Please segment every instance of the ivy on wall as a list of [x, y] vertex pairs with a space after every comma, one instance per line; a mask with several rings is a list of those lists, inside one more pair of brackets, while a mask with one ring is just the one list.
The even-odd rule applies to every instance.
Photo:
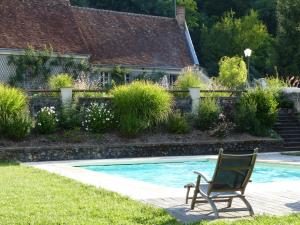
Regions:
[[64, 56], [53, 52], [53, 48], [50, 46], [45, 46], [43, 50], [35, 50], [32, 46], [28, 46], [28, 48], [24, 50], [24, 54], [18, 55], [10, 55], [8, 59], [8, 65], [13, 65], [17, 68], [15, 74], [11, 76], [10, 80], [10, 84], [13, 85], [31, 80], [38, 77], [45, 82], [51, 74], [52, 70], [59, 67], [61, 73], [68, 73], [77, 78], [81, 72], [87, 73], [92, 71], [93, 67], [85, 60], [78, 61], [71, 56]]

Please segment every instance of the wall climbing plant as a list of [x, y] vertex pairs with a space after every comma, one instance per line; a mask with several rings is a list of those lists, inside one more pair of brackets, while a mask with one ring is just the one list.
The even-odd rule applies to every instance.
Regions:
[[19, 86], [19, 85], [24, 83], [29, 82], [35, 79], [39, 79], [40, 83], [45, 83], [50, 75], [54, 73], [67, 73], [72, 75], [75, 79], [78, 78], [81, 73], [89, 73], [94, 71], [93, 67], [88, 61], [75, 59], [73, 56], [66, 56], [53, 52], [53, 48], [50, 46], [45, 46], [43, 50], [36, 50], [31, 46], [27, 46], [29, 47], [25, 49], [24, 54], [16, 55], [10, 55], [8, 59], [8, 64], [16, 66], [16, 73], [10, 77], [10, 84]]
[[25, 79], [30, 79], [35, 78], [39, 76], [43, 76], [41, 77], [46, 78], [50, 75], [51, 69], [49, 65], [49, 60], [50, 60], [53, 53], [53, 49], [51, 47], [45, 46], [43, 50], [41, 51], [36, 51], [32, 46], [28, 46], [27, 50], [26, 48], [23, 55], [10, 55], [8, 59], [8, 65], [12, 65], [16, 66], [16, 71], [15, 75], [10, 77], [10, 83], [14, 85], [16, 83], [25, 81]]

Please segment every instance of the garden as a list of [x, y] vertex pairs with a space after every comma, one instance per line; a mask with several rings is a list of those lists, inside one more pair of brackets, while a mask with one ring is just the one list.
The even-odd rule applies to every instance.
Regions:
[[[164, 136], [167, 141], [173, 140], [172, 136], [182, 136], [188, 140], [197, 139], [224, 139], [244, 135], [247, 139], [247, 135], [277, 138], [276, 133], [272, 130], [277, 118], [278, 108], [283, 107], [293, 108], [293, 104], [282, 94], [281, 89], [293, 85], [275, 76], [264, 79], [264, 84], [257, 82], [247, 87], [247, 66], [241, 57], [225, 57], [220, 60], [219, 66], [220, 70], [218, 78], [212, 78], [208, 81], [203, 81], [196, 70], [188, 69], [183, 70], [172, 89], [166, 89], [161, 82], [141, 77], [131, 83], [126, 83], [121, 79], [112, 81], [112, 86], [104, 91], [87, 89], [90, 84], [85, 76], [76, 79], [68, 73], [50, 75], [46, 82], [49, 92], [35, 92], [31, 95], [25, 90], [0, 83], [0, 131], [2, 146], [18, 145], [30, 142], [39, 140], [45, 143], [57, 142], [78, 143], [104, 141], [124, 141], [137, 139], [142, 137], [143, 141], [152, 137], [159, 139]], [[40, 108], [33, 110], [30, 104], [35, 99], [58, 99], [60, 104], [54, 105], [46, 104]], [[82, 91], [73, 93], [72, 98], [66, 102], [61, 98], [60, 89], [77, 89], [83, 86]], [[197, 104], [191, 103], [189, 88], [195, 88], [201, 94]], [[117, 67], [119, 78], [125, 75], [121, 68]], [[178, 106], [178, 100], [186, 103], [185, 107]], [[84, 104], [80, 103], [83, 98], [87, 100]]]
[[[196, 71], [188, 69], [182, 71], [173, 89], [167, 89], [158, 81], [140, 78], [131, 83], [117, 82], [104, 92], [98, 89], [88, 90], [84, 79], [76, 79], [68, 73], [51, 75], [47, 80], [48, 91], [31, 91], [0, 83], [0, 145], [2, 149], [21, 146], [28, 147], [52, 148], [58, 145], [103, 145], [108, 142], [124, 145], [131, 143], [159, 143], [171, 142], [175, 144], [210, 140], [214, 141], [248, 139], [279, 138], [272, 129], [277, 119], [279, 108], [292, 108], [293, 104], [280, 91], [285, 87], [292, 86], [292, 84], [277, 77], [265, 78], [266, 86], [258, 82], [249, 87], [247, 83], [246, 65], [238, 58], [223, 58], [220, 62], [220, 76], [205, 83]], [[6, 224], [162, 224], [181, 224], [164, 210], [140, 203], [112, 192], [81, 184], [75, 181], [19, 164], [8, 162], [1, 162], [0, 169], [1, 196], [6, 196], [1, 200], [0, 213], [0, 222]], [[233, 224], [268, 224], [280, 221], [283, 224], [297, 223], [300, 215], [292, 215], [283, 217], [259, 216], [253, 219], [237, 221]], [[56, 100], [60, 104], [43, 106], [39, 108], [32, 107], [32, 102], [37, 99]], [[63, 99], [62, 89], [70, 90], [85, 87], [80, 91], [73, 91], [71, 99]], [[190, 88], [201, 92], [197, 103], [191, 98]], [[214, 224], [227, 224], [226, 220], [213, 223]], [[184, 108], [177, 102], [184, 102]], [[194, 224], [208, 224], [208, 221]], [[235, 70], [228, 73], [229, 68]]]

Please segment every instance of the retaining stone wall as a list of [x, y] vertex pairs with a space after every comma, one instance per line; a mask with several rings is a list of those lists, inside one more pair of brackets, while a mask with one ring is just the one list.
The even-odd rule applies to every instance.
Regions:
[[180, 143], [150, 144], [106, 145], [84, 146], [77, 145], [71, 146], [62, 146], [52, 147], [48, 146], [32, 147], [0, 148], [0, 160], [10, 160], [26, 162], [46, 161], [65, 160], [103, 159], [122, 158], [147, 157], [176, 156], [204, 155], [213, 154], [217, 154], [220, 148], [223, 148], [225, 152], [236, 153], [245, 153], [251, 151], [255, 148], [259, 148], [259, 152], [281, 151], [283, 147], [283, 143], [281, 140], [277, 140], [265, 139], [267, 140], [247, 141], [237, 141], [209, 143]]

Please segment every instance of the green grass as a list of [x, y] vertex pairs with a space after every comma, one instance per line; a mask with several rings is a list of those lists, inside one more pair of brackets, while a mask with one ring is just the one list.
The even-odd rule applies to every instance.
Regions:
[[[81, 184], [72, 180], [32, 168], [10, 163], [0, 163], [0, 224], [6, 225], [25, 224], [38, 224], [42, 225], [55, 224], [59, 224], [112, 225], [133, 225], [137, 224], [166, 225], [179, 225], [179, 223], [162, 209], [158, 209], [129, 199], [108, 191]], [[254, 219], [231, 222], [222, 221], [214, 222], [205, 222], [197, 223], [194, 225], [199, 225], [214, 224], [219, 225], [224, 224], [234, 224], [238, 225], [251, 224], [300, 224], [300, 215], [292, 215], [284, 217], [258, 217]]]

